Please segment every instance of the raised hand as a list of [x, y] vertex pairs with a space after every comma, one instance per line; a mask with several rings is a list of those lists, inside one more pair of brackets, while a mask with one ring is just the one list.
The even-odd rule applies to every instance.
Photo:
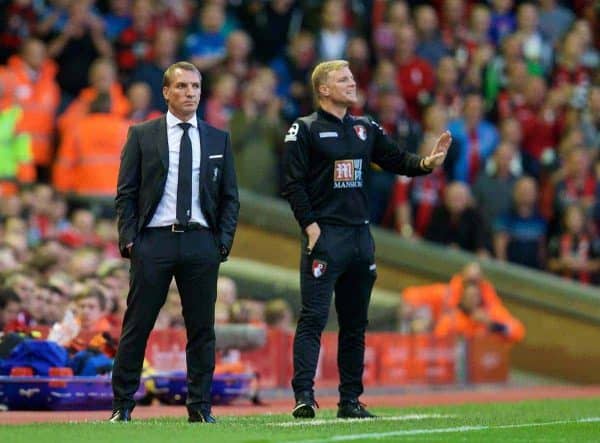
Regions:
[[429, 155], [423, 159], [423, 163], [425, 167], [429, 169], [433, 169], [437, 167], [442, 165], [446, 157], [449, 148], [452, 142], [452, 137], [450, 131], [446, 131], [441, 134], [437, 140], [435, 145]]

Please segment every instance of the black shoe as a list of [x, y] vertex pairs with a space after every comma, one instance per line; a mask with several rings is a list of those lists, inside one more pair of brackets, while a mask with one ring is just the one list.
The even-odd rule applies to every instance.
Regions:
[[111, 422], [127, 422], [131, 421], [131, 409], [123, 408], [119, 408], [121, 409], [117, 409], [113, 410], [112, 414], [109, 420]]
[[350, 419], [354, 418], [359, 419], [372, 418], [376, 418], [376, 416], [368, 411], [365, 407], [366, 406], [357, 400], [351, 401], [343, 401], [338, 404], [337, 418], [346, 418]]
[[318, 408], [318, 405], [314, 398], [312, 392], [304, 392], [297, 395], [296, 399], [296, 403], [294, 408], [292, 412], [293, 417], [298, 418], [314, 418], [315, 416], [316, 408]]
[[188, 411], [188, 423], [209, 423], [213, 424], [217, 423], [215, 418], [209, 411], [190, 409]]

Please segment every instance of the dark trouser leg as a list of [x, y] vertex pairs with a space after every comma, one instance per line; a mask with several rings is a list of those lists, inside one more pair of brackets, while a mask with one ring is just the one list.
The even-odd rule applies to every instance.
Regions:
[[176, 257], [176, 245], [171, 233], [167, 231], [146, 230], [137, 239], [132, 252], [130, 276], [130, 288], [127, 300], [127, 308], [124, 316], [122, 332], [113, 368], [112, 383], [114, 396], [113, 408], [132, 408], [136, 405], [133, 396], [139, 386], [141, 371], [148, 337], [154, 325], [157, 316], [166, 299]]
[[218, 255], [212, 233], [206, 230], [186, 232], [181, 238], [180, 248], [182, 252], [181, 259], [175, 270], [175, 277], [182, 301], [182, 308], [187, 334], [187, 343], [186, 350], [188, 393], [186, 403], [188, 407], [197, 410], [201, 409], [210, 411], [212, 379], [215, 365], [215, 346], [214, 315], [216, 296], [216, 288], [220, 259]]
[[371, 293], [376, 277], [375, 270], [370, 268], [374, 263], [371, 240], [367, 228], [361, 229], [357, 243], [359, 248], [357, 257], [346, 269], [343, 275], [339, 277], [335, 287], [335, 304], [338, 316], [339, 331], [338, 342], [338, 366], [340, 374], [339, 392], [341, 401], [357, 399], [363, 392], [362, 378], [364, 366], [365, 332], [368, 322], [368, 309]]
[[[321, 334], [327, 322], [330, 305], [336, 278], [340, 271], [336, 265], [329, 257], [321, 253], [324, 249], [323, 243], [319, 239], [320, 246], [310, 256], [303, 252], [301, 260], [300, 279], [302, 305], [294, 339], [293, 351], [294, 375], [292, 381], [292, 386], [295, 394], [307, 391], [312, 392], [314, 384], [314, 379], [319, 355]], [[313, 274], [313, 266], [316, 260], [326, 263], [325, 273], [317, 277]]]

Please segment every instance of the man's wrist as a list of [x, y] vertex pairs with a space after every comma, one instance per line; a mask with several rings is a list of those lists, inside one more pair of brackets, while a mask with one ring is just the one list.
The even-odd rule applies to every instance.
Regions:
[[422, 157], [420, 161], [420, 168], [425, 171], [427, 172], [431, 172], [434, 168], [430, 166], [428, 166], [426, 161], [426, 157]]

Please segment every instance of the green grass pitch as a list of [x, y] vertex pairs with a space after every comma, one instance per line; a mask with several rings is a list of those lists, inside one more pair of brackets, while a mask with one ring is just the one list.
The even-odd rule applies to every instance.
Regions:
[[394, 409], [388, 408], [369, 408], [381, 418], [364, 421], [343, 421], [335, 418], [335, 410], [319, 410], [316, 420], [295, 421], [290, 415], [263, 415], [236, 417], [220, 417], [218, 425], [188, 424], [183, 417], [135, 421], [119, 424], [95, 422], [52, 424], [9, 425], [0, 427], [0, 442], [12, 443], [31, 442], [52, 443], [56, 442], [151, 443], [157, 442], [244, 443], [391, 442], [542, 442], [600, 442], [600, 399], [552, 400], [511, 403]]

